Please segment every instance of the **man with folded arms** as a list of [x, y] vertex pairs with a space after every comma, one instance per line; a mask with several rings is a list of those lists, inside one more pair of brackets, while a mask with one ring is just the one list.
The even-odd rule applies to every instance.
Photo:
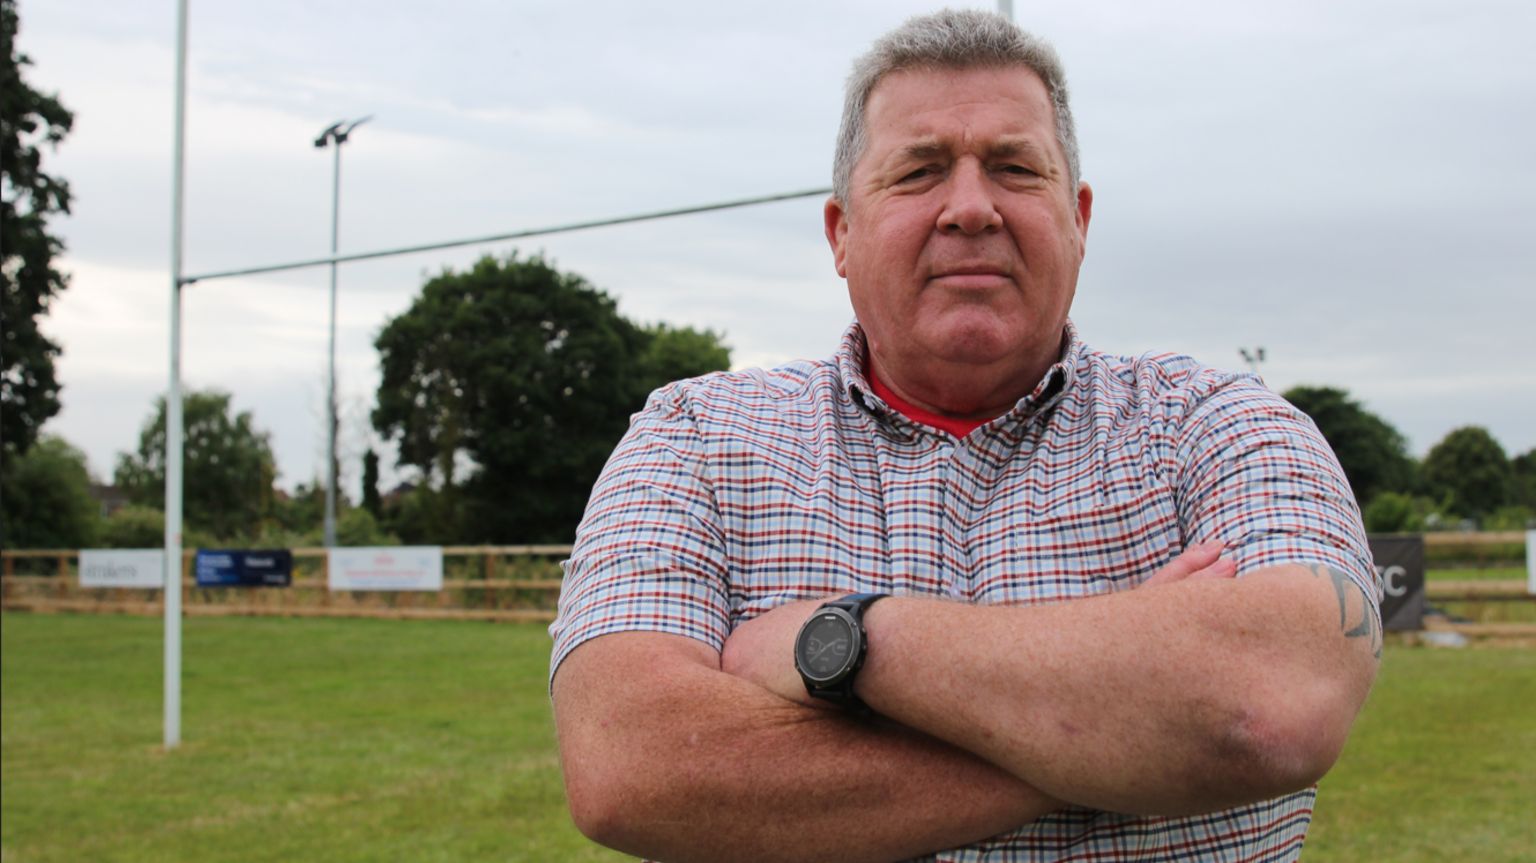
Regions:
[[949, 11], [914, 19], [877, 42], [850, 76], [824, 229], [857, 317], [833, 359], [684, 380], [652, 394], [597, 482], [567, 568], [552, 656], [552, 693], [568, 797], [577, 826], [601, 844], [662, 861], [1296, 860], [1310, 819], [1317, 781], [1336, 759], [1378, 667], [1381, 640], [1376, 578], [1351, 492], [1330, 449], [1307, 419], [1255, 380], [1168, 354], [1120, 357], [1089, 348], [1068, 318], [1091, 215], [1060, 63], [1051, 47], [993, 14]]

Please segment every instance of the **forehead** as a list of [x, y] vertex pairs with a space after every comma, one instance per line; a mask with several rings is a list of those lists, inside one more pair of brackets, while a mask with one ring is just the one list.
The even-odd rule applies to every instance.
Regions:
[[1054, 139], [1054, 109], [1044, 82], [1032, 69], [1022, 66], [955, 69], [941, 68], [907, 69], [887, 74], [873, 87], [866, 105], [866, 126], [869, 146], [898, 146], [911, 137], [947, 138], [953, 135], [1035, 135]]

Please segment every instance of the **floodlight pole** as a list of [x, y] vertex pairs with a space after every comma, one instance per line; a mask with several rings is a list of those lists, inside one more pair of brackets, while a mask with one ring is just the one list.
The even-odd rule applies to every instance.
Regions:
[[323, 543], [326, 547], [336, 546], [337, 466], [337, 430], [336, 365], [337, 287], [338, 264], [334, 259], [338, 255], [340, 170], [342, 145], [355, 127], [371, 119], [371, 115], [352, 121], [341, 120], [325, 129], [315, 141], [314, 146], [321, 149], [333, 143], [333, 195], [329, 300], [328, 370], [327, 377], [327, 438], [326, 455], [327, 459]]
[[1267, 359], [1265, 350], [1262, 346], [1258, 346], [1251, 352], [1246, 348], [1240, 347], [1239, 352], [1243, 359], [1248, 365], [1253, 374], [1260, 375], [1259, 366]]
[[183, 460], [183, 419], [181, 385], [181, 302], [184, 220], [183, 197], [188, 0], [178, 0], [175, 110], [173, 156], [171, 283], [169, 326], [170, 350], [169, 384], [166, 402], [166, 426], [163, 608], [164, 612], [164, 718], [163, 743], [167, 750], [176, 748], [180, 741], [181, 697], [181, 644]]

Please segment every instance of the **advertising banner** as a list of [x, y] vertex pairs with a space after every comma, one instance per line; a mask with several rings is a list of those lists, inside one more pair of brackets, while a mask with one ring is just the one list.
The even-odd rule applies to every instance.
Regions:
[[1526, 556], [1528, 575], [1527, 589], [1529, 594], [1536, 595], [1536, 530], [1531, 530], [1526, 532]]
[[328, 551], [328, 582], [331, 591], [440, 591], [443, 583], [442, 548], [438, 546], [419, 546], [415, 547], [375, 547], [333, 548]]
[[1422, 536], [1369, 536], [1369, 545], [1383, 589], [1381, 608], [1384, 630], [1422, 630], [1425, 604], [1425, 578], [1424, 545]]
[[79, 583], [81, 587], [116, 588], [162, 588], [164, 584], [164, 549], [113, 549], [107, 550], [87, 549], [80, 552], [79, 561]]
[[287, 549], [253, 550], [200, 550], [196, 552], [194, 567], [197, 587], [286, 587], [291, 585], [292, 569], [292, 553]]

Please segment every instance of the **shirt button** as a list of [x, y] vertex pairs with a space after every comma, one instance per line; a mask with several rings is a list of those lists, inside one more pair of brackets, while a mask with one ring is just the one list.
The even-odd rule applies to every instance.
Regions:
[[964, 593], [958, 584], [952, 583], [946, 587], [946, 592], [951, 598], [960, 599], [964, 598]]

